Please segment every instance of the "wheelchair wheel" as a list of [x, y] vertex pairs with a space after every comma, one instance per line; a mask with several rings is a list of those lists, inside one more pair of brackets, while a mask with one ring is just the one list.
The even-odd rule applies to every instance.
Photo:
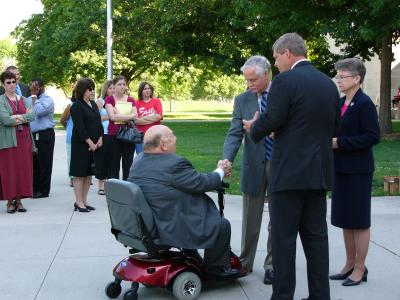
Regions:
[[107, 286], [105, 288], [105, 292], [108, 297], [114, 299], [112, 298], [116, 298], [120, 295], [122, 288], [121, 290], [121, 286], [119, 282], [114, 281], [107, 284]]
[[137, 300], [138, 298], [138, 296], [137, 291], [131, 289], [129, 290], [128, 290], [124, 293], [123, 300]]
[[201, 281], [198, 275], [192, 272], [183, 272], [176, 277], [173, 283], [172, 292], [176, 299], [181, 300], [193, 300], [198, 298], [200, 294], [202, 285]]

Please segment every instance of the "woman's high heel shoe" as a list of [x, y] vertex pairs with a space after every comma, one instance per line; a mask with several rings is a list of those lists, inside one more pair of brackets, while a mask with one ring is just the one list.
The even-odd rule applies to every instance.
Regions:
[[84, 206], [89, 210], [94, 211], [92, 210], [96, 210], [94, 207], [87, 205]]
[[75, 202], [74, 204], [74, 211], [85, 212], [89, 212], [91, 211], [87, 208], [86, 207], [84, 208], [79, 207]]
[[355, 286], [360, 284], [361, 282], [362, 281], [367, 282], [368, 269], [366, 267], [365, 270], [361, 279], [362, 280], [356, 281], [351, 280], [353, 279], [348, 278], [341, 284], [344, 286]]
[[340, 273], [329, 276], [330, 279], [333, 280], [343, 280], [347, 279], [348, 276], [350, 276], [354, 269], [353, 267], [352, 269], [351, 269], [347, 272], [343, 274]]

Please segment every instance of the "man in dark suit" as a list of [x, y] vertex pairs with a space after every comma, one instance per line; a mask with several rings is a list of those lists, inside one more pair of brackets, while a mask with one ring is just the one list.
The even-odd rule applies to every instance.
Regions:
[[[16, 93], [21, 96], [28, 97], [31, 95], [29, 86], [21, 82], [20, 81], [20, 76], [19, 69], [15, 66], [10, 66], [6, 68], [6, 71], [9, 71], [15, 74], [16, 76]], [[4, 88], [4, 87], [0, 86], [0, 95], [5, 93]]]
[[216, 171], [206, 174], [198, 173], [188, 160], [175, 154], [176, 150], [176, 138], [173, 133], [168, 127], [161, 125], [155, 125], [146, 132], [143, 143], [143, 153], [137, 156], [132, 165], [128, 180], [135, 183], [140, 187], [153, 211], [161, 243], [172, 246], [190, 250], [204, 249], [204, 270], [209, 275], [226, 278], [238, 277], [239, 271], [230, 267], [230, 245], [231, 229], [229, 221], [220, 216], [219, 212], [213, 201], [205, 192], [217, 189], [221, 184], [223, 177], [231, 173], [231, 164], [226, 160], [219, 160]]
[[[233, 161], [244, 139], [244, 147], [241, 168], [240, 184], [243, 197], [242, 231], [240, 259], [244, 267], [251, 271], [253, 268], [261, 226], [268, 177], [269, 161], [272, 149], [272, 139], [268, 137], [267, 140], [254, 143], [249, 134], [244, 131], [242, 121], [247, 120], [252, 118], [255, 112], [263, 111], [263, 102], [267, 100], [267, 93], [270, 83], [270, 63], [264, 56], [251, 56], [241, 68], [249, 89], [235, 98], [231, 124], [226, 137], [223, 149], [223, 158]], [[268, 231], [267, 254], [264, 263], [265, 272], [264, 279], [264, 284], [272, 284], [273, 275], [271, 246], [270, 221], [268, 227]], [[268, 205], [272, 202], [268, 198]]]
[[273, 291], [271, 299], [293, 299], [295, 288], [295, 274], [296, 240], [299, 232], [307, 261], [307, 273], [309, 293], [309, 299], [330, 300], [330, 292], [328, 275], [329, 267], [328, 244], [326, 217], [326, 191], [332, 189], [333, 169], [332, 139], [338, 119], [338, 104], [339, 96], [336, 86], [330, 78], [316, 69], [307, 59], [307, 49], [304, 41], [297, 33], [287, 33], [280, 37], [273, 45], [275, 64], [281, 73], [274, 78], [268, 97], [269, 109], [258, 119], [258, 112], [251, 121], [244, 121], [245, 130], [251, 129], [251, 136], [256, 143], [271, 132], [275, 132], [274, 145], [270, 165], [269, 189], [272, 199], [271, 219], [272, 223], [272, 248], [274, 272]]

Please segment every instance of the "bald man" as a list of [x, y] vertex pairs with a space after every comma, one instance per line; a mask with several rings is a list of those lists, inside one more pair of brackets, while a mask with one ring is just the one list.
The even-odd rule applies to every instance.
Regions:
[[221, 217], [217, 208], [213, 201], [205, 192], [216, 190], [221, 184], [223, 177], [230, 174], [231, 164], [226, 160], [220, 160], [217, 165], [217, 169], [207, 174], [198, 173], [188, 160], [175, 154], [177, 140], [171, 129], [163, 125], [157, 125], [150, 128], [145, 134], [143, 144], [143, 152], [137, 156], [132, 165], [128, 180], [138, 185], [144, 194], [153, 212], [161, 243], [184, 249], [204, 249], [204, 272], [211, 276], [226, 278], [234, 278], [239, 277], [240, 271], [229, 267], [231, 229], [229, 221]]

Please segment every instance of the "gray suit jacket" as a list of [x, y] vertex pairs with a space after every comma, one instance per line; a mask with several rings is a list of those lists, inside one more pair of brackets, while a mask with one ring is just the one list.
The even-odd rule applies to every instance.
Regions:
[[223, 157], [233, 162], [242, 142], [244, 136], [244, 145], [240, 181], [241, 191], [252, 196], [257, 196], [261, 191], [263, 174], [265, 165], [265, 150], [263, 142], [254, 143], [249, 134], [244, 131], [243, 128], [242, 120], [248, 120], [252, 119], [256, 111], [259, 111], [258, 97], [250, 91], [246, 91], [235, 98], [233, 113], [231, 124], [226, 137], [223, 148]]
[[162, 244], [189, 249], [207, 249], [213, 247], [219, 234], [219, 230], [222, 219], [216, 206], [211, 198], [204, 193], [216, 189], [222, 184], [218, 173], [201, 174], [196, 171], [188, 160], [175, 154], [157, 154], [141, 153], [134, 161], [130, 170], [128, 181], [133, 182], [140, 187], [154, 213], [155, 221]]

